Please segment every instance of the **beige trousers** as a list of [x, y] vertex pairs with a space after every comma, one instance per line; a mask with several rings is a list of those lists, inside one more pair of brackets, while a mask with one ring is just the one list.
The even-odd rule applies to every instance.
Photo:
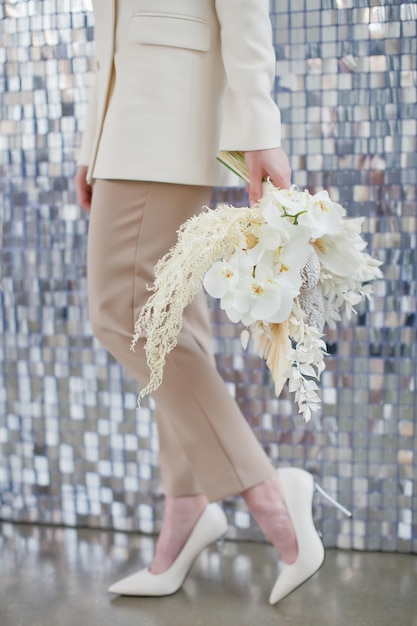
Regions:
[[[211, 502], [238, 493], [265, 480], [273, 473], [274, 469], [215, 368], [206, 298], [201, 292], [184, 312], [184, 324], [175, 349], [168, 355], [162, 385], [153, 395], [156, 404], [162, 481], [166, 495], [179, 496], [205, 493]], [[154, 264], [175, 244], [177, 228], [210, 200], [211, 188], [136, 181], [96, 180], [94, 187], [89, 229], [88, 258], [89, 310], [93, 332], [110, 353], [144, 386], [148, 382], [149, 374], [142, 342], [137, 345], [135, 353], [130, 350], [133, 327], [139, 311], [150, 295], [145, 286], [152, 284]]]

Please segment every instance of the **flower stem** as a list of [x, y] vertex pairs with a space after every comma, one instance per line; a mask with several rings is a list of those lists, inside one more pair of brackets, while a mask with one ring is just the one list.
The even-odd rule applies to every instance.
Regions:
[[285, 207], [281, 207], [284, 209], [284, 214], [280, 217], [288, 217], [294, 219], [294, 225], [298, 225], [298, 220], [301, 215], [307, 213], [307, 210], [305, 210], [301, 211], [294, 215], [287, 213], [287, 209]]

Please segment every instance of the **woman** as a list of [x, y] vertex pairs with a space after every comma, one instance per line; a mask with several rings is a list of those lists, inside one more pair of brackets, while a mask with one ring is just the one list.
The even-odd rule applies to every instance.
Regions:
[[[231, 184], [227, 170], [215, 160], [219, 150], [243, 150], [250, 175], [249, 197], [252, 204], [261, 197], [262, 178], [268, 175], [277, 187], [290, 187], [289, 161], [280, 147], [280, 115], [271, 97], [275, 65], [267, 0], [97, 0], [94, 4], [97, 74], [89, 108], [76, 181], [80, 204], [91, 212], [88, 253], [89, 306], [93, 331], [106, 348], [144, 385], [149, 377], [143, 350], [129, 351], [135, 318], [149, 295], [145, 287], [153, 282], [153, 267], [175, 242], [178, 227], [210, 200], [213, 186]], [[266, 537], [273, 543], [285, 565], [271, 593], [270, 602], [275, 603], [312, 575], [324, 561], [324, 549], [312, 522], [311, 506], [314, 483], [310, 473], [291, 468], [275, 471], [215, 369], [205, 297], [200, 293], [187, 309], [177, 347], [168, 357], [162, 385], [154, 394], [160, 446], [161, 475], [166, 496], [164, 520], [152, 566], [111, 586], [110, 592], [131, 595], [166, 595], [178, 590], [198, 553], [227, 531], [224, 513], [212, 502], [240, 492]]]

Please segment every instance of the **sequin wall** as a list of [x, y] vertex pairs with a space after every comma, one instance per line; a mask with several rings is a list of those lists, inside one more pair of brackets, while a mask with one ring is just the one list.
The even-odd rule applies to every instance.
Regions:
[[[354, 215], [366, 215], [364, 227], [371, 252], [384, 263], [384, 279], [376, 283], [374, 300], [360, 309], [356, 318], [327, 337], [330, 357], [323, 379], [323, 413], [305, 427], [287, 393], [275, 400], [264, 365], [256, 356], [242, 353], [236, 327], [229, 326], [212, 303], [212, 313], [220, 370], [276, 467], [291, 464], [311, 470], [326, 489], [354, 511], [353, 522], [317, 499], [314, 513], [328, 547], [417, 552], [416, 411], [416, 271], [417, 109], [416, 102], [417, 4], [386, 0], [278, 0], [271, 4], [277, 59], [276, 97], [282, 112], [286, 148], [291, 156], [295, 183], [314, 189], [325, 187]], [[1, 3], [1, 110], [0, 165], [1, 169], [0, 446], [0, 518], [17, 521], [110, 527], [122, 530], [158, 531], [161, 517], [161, 494], [157, 460], [157, 440], [149, 406], [136, 412], [136, 386], [92, 337], [87, 317], [85, 265], [88, 220], [76, 204], [73, 181], [75, 149], [79, 144], [93, 57], [93, 22], [87, 0], [19, 0]], [[259, 535], [240, 499], [224, 502], [230, 521], [229, 537], [258, 539]]]

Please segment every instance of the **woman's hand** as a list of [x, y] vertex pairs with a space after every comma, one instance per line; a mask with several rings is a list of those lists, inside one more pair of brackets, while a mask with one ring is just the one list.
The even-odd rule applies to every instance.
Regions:
[[250, 183], [248, 188], [250, 204], [251, 206], [261, 198], [262, 194], [262, 181], [269, 177], [274, 185], [279, 188], [289, 188], [291, 185], [291, 170], [288, 158], [285, 152], [279, 147], [271, 149], [246, 151], [244, 155], [249, 172]]
[[92, 186], [88, 183], [86, 179], [88, 168], [88, 166], [78, 166], [77, 172], [75, 178], [75, 182], [77, 197], [78, 202], [83, 209], [90, 211], [91, 207], [92, 193]]

